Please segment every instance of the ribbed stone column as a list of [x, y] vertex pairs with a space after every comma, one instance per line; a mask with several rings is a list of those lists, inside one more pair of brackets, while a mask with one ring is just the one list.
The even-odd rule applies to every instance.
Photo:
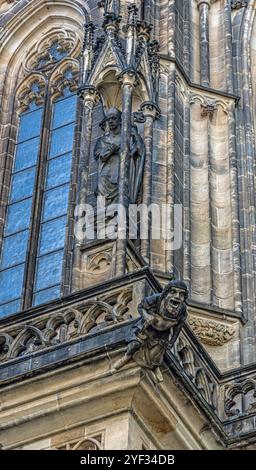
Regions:
[[204, 86], [210, 86], [210, 62], [209, 39], [209, 14], [211, 2], [210, 0], [198, 0], [198, 5], [200, 16], [200, 64], [201, 84]]
[[168, 54], [173, 57], [175, 56], [175, 49], [174, 51], [175, 43], [175, 0], [169, 0], [168, 3], [168, 8], [167, 29], [167, 35], [168, 39], [166, 40], [168, 41], [167, 46]]
[[97, 98], [97, 91], [95, 87], [91, 86], [86, 86], [79, 90], [79, 95], [83, 102], [84, 106], [82, 123], [81, 138], [81, 151], [80, 151], [78, 187], [79, 195], [78, 200], [80, 204], [86, 203], [87, 185], [90, 153], [92, 132], [93, 116], [93, 111]]
[[192, 299], [201, 303], [211, 303], [211, 259], [210, 238], [211, 234], [210, 225], [210, 219], [209, 182], [208, 159], [208, 115], [202, 107], [200, 102], [197, 100], [191, 105], [191, 127], [190, 131], [191, 141], [191, 158], [190, 175], [191, 179], [190, 183], [191, 197], [191, 295]]
[[[151, 102], [146, 102], [141, 105], [141, 111], [144, 113], [146, 120], [144, 127], [144, 141], [146, 152], [146, 157], [144, 169], [143, 186], [143, 197], [142, 201], [148, 208], [152, 201], [152, 164], [153, 142], [153, 129], [154, 121], [158, 115], [159, 116], [160, 112], [155, 104]], [[145, 260], [150, 264], [150, 251], [151, 229], [152, 220], [149, 217], [148, 232], [148, 239], [142, 240], [141, 243], [141, 253]]]
[[233, 254], [234, 276], [234, 289], [235, 311], [240, 314], [242, 313], [242, 301], [241, 268], [241, 258], [240, 254], [241, 250], [240, 231], [239, 212], [238, 183], [237, 153], [236, 136], [235, 113], [235, 103], [233, 103], [229, 110], [229, 151], [230, 157], [231, 189], [232, 218], [232, 242]]
[[232, 245], [232, 224], [231, 215], [232, 211], [231, 194], [230, 168], [229, 155], [229, 135], [228, 112], [218, 105], [209, 121], [210, 131], [210, 178], [211, 212], [212, 247], [211, 251], [212, 265], [212, 274], [213, 304], [221, 308], [234, 310], [234, 275]]
[[184, 172], [184, 182], [183, 205], [183, 278], [190, 286], [191, 266], [191, 231], [190, 208], [190, 107], [189, 98], [187, 95], [185, 99], [184, 114], [184, 137], [185, 141], [184, 150], [184, 164], [183, 168]]
[[[87, 198], [88, 178], [90, 157], [92, 135], [93, 115], [94, 107], [98, 97], [97, 89], [93, 86], [84, 86], [77, 92], [82, 101], [82, 105], [81, 120], [82, 120], [81, 131], [78, 170], [77, 206], [77, 211], [76, 216], [83, 219], [85, 215], [83, 205], [86, 204]], [[72, 290], [78, 290], [84, 287], [83, 282], [83, 278], [81, 274], [81, 252], [79, 246], [86, 242], [86, 239], [80, 239], [84, 236], [79, 231], [79, 239], [75, 239], [76, 241], [73, 256], [72, 286]]]
[[[126, 211], [128, 208], [128, 179], [130, 151], [130, 144], [132, 121], [131, 123], [132, 115], [132, 101], [133, 89], [136, 82], [136, 74], [131, 70], [123, 73], [120, 80], [122, 87], [122, 122], [121, 139], [120, 162], [119, 185], [119, 198], [118, 202]], [[118, 231], [116, 263], [116, 274], [121, 276], [121, 275], [125, 274], [126, 266], [127, 227], [125, 223], [118, 223]]]
[[[167, 189], [166, 200], [167, 205], [169, 205], [170, 209], [170, 223], [169, 228], [172, 233], [174, 232], [174, 165], [174, 127], [175, 105], [175, 69], [170, 69], [168, 77], [168, 96], [167, 115], [168, 119], [167, 130], [167, 178], [166, 185]], [[172, 273], [174, 268], [174, 254], [173, 250], [168, 249], [166, 252], [166, 271]]]
[[229, 0], [225, 0], [224, 14], [225, 24], [225, 44], [226, 53], [225, 55], [226, 59], [226, 63], [227, 85], [227, 91], [230, 93], [234, 93], [233, 67], [232, 40], [232, 26], [231, 15], [230, 4]]

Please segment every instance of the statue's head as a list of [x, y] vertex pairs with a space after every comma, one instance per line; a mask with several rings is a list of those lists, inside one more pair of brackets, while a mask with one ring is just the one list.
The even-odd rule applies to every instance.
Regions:
[[121, 122], [121, 118], [122, 114], [120, 110], [114, 107], [113, 108], [109, 108], [105, 113], [105, 118], [101, 121], [100, 125], [104, 130], [107, 122], [110, 130], [114, 130], [118, 128], [120, 126]]
[[179, 280], [172, 280], [165, 288], [162, 293], [160, 301], [161, 301], [160, 307], [161, 313], [164, 318], [169, 319], [176, 316], [185, 304], [188, 297], [188, 289], [186, 285], [183, 281]]

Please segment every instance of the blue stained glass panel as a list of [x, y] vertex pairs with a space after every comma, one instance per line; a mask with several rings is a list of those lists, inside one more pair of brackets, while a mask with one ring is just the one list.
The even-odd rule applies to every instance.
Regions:
[[1, 319], [4, 318], [5, 318], [19, 311], [21, 307], [21, 303], [20, 299], [0, 306], [0, 315]]
[[32, 112], [22, 114], [20, 118], [20, 124], [18, 138], [18, 142], [20, 142], [31, 139], [32, 138], [40, 135], [41, 126], [41, 122], [43, 109], [41, 108], [40, 108]]
[[50, 158], [72, 151], [73, 147], [74, 129], [74, 124], [70, 124], [72, 125], [65, 126], [52, 132], [51, 137], [51, 141], [49, 157]]
[[21, 170], [25, 169], [32, 166], [36, 165], [38, 155], [39, 145], [39, 139], [38, 137], [17, 145], [16, 155], [14, 169], [15, 172]]
[[36, 291], [45, 289], [51, 286], [53, 286], [59, 283], [61, 278], [62, 268], [63, 255], [63, 251], [61, 251], [56, 253], [52, 253], [49, 255], [44, 256], [38, 259], [37, 269], [36, 276], [36, 284], [35, 289]]
[[5, 238], [3, 244], [1, 262], [0, 269], [4, 269], [15, 265], [21, 263], [25, 262], [26, 253], [28, 238], [28, 230], [21, 232]]
[[72, 154], [66, 154], [66, 155], [54, 159], [48, 162], [48, 167], [46, 184], [46, 188], [49, 189], [62, 184], [70, 182], [71, 167], [72, 159]]
[[66, 226], [66, 216], [50, 222], [41, 225], [41, 229], [39, 249], [39, 254], [40, 256], [44, 254], [48, 253], [52, 251], [56, 251], [64, 247], [65, 236]]
[[51, 219], [56, 218], [62, 215], [66, 214], [68, 205], [69, 185], [67, 184], [46, 192], [44, 197], [43, 220], [44, 221]]
[[32, 199], [33, 198], [29, 198], [29, 199], [13, 204], [8, 207], [7, 217], [6, 230], [5, 228], [6, 234], [11, 234], [25, 229], [29, 226], [31, 213]]
[[60, 287], [59, 285], [52, 288], [41, 291], [34, 295], [34, 300], [33, 305], [37, 306], [42, 304], [60, 297]]
[[4, 271], [0, 272], [0, 284], [2, 287], [0, 290], [0, 303], [4, 303], [21, 297], [23, 281], [24, 268], [24, 264], [11, 268]]
[[12, 178], [11, 193], [10, 202], [12, 202], [24, 199], [32, 195], [33, 193], [35, 178], [35, 168], [32, 168], [25, 170], [15, 174]]
[[56, 102], [54, 107], [54, 111], [52, 127], [54, 129], [58, 127], [60, 127], [71, 122], [75, 121], [76, 113], [76, 106], [77, 96], [74, 95], [69, 98], [59, 101]]

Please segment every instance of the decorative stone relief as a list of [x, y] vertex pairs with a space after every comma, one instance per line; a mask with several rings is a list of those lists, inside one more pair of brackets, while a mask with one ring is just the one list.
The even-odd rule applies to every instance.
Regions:
[[224, 407], [226, 415], [230, 417], [238, 416], [253, 413], [251, 412], [256, 412], [256, 382], [253, 378], [245, 381], [244, 382], [229, 386], [226, 391], [226, 395]]
[[235, 326], [229, 325], [215, 321], [210, 320], [197, 317], [193, 316], [189, 316], [188, 322], [191, 328], [199, 340], [203, 343], [212, 346], [221, 346], [230, 341], [234, 336], [236, 332]]
[[132, 300], [132, 289], [128, 288], [113, 294], [104, 296], [100, 299], [96, 298], [86, 301], [80, 304], [75, 308], [67, 308], [51, 314], [43, 319], [35, 320], [29, 324], [23, 324], [17, 327], [13, 330], [4, 331], [0, 332], [0, 361], [4, 361], [13, 358], [30, 354], [36, 351], [44, 349], [48, 347], [57, 345], [91, 332], [99, 331], [108, 326], [129, 320], [132, 316], [129, 311], [129, 304]]

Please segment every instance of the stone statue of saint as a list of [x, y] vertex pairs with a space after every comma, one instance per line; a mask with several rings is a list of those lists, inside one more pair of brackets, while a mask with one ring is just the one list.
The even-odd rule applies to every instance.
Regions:
[[[96, 195], [105, 197], [106, 205], [113, 204], [118, 202], [118, 198], [120, 158], [121, 138], [121, 119], [122, 113], [116, 108], [111, 108], [106, 111], [105, 117], [99, 126], [104, 130], [104, 135], [97, 140], [94, 152], [95, 159], [98, 163], [98, 183]], [[144, 163], [145, 159], [145, 149], [143, 141], [138, 132], [137, 126], [133, 123], [131, 131], [130, 153], [129, 172], [129, 202], [134, 203], [137, 201], [142, 181]]]
[[186, 300], [188, 296], [188, 292], [186, 284], [182, 281], [176, 280], [172, 280], [165, 288], [161, 294], [156, 294], [150, 297], [145, 298], [138, 307], [138, 311], [140, 314], [140, 318], [136, 324], [130, 338], [126, 354], [114, 365], [113, 370], [118, 370], [126, 364], [132, 359], [139, 365], [144, 368], [152, 371], [157, 382], [163, 380], [161, 372], [159, 368], [163, 361], [166, 350], [173, 347], [187, 318], [187, 313]]
[[119, 171], [119, 170], [121, 138], [121, 112], [116, 108], [111, 108], [106, 112], [106, 116], [100, 124], [100, 126], [104, 131], [104, 135], [97, 140], [94, 152], [95, 159], [98, 161], [98, 186], [96, 192], [97, 196], [103, 196], [106, 200], [106, 205], [112, 204], [118, 202]]

